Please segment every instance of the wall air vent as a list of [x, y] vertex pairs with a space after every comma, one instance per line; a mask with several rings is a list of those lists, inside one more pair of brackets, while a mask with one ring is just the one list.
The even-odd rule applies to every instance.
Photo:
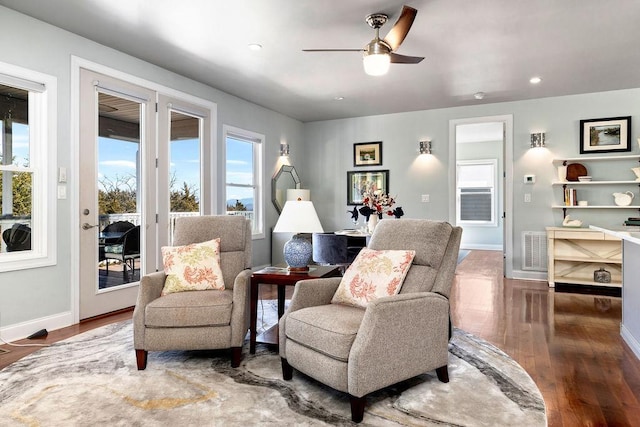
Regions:
[[547, 242], [546, 233], [543, 232], [526, 231], [522, 233], [522, 270], [543, 271], [547, 271]]

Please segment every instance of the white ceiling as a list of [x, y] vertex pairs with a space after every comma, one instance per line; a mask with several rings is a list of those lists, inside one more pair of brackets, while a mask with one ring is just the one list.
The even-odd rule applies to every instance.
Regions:
[[[640, 1], [633, 0], [317, 0], [0, 0], [1, 4], [98, 42], [302, 121], [310, 121], [468, 105], [640, 87]], [[364, 21], [365, 16], [376, 11], [390, 14], [390, 22], [380, 30], [384, 36], [397, 18], [404, 3], [419, 10], [414, 24], [398, 54], [427, 57], [418, 65], [392, 64], [388, 75], [375, 77], [365, 75], [360, 54], [356, 52], [304, 53], [303, 48], [362, 48], [373, 38], [373, 31]], [[260, 43], [264, 48], [256, 53], [246, 47], [251, 43]], [[533, 75], [544, 79], [538, 86], [528, 83]], [[483, 100], [475, 100], [473, 94], [480, 91], [487, 93]]]

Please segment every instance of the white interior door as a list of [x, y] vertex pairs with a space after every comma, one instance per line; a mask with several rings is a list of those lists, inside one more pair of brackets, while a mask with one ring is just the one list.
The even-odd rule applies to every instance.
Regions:
[[[155, 134], [156, 124], [156, 95], [153, 91], [87, 70], [80, 69], [80, 131], [79, 206], [80, 210], [79, 253], [80, 285], [79, 318], [84, 319], [135, 305], [139, 278], [147, 271], [155, 268], [155, 256], [145, 256], [150, 248], [156, 248], [156, 154]], [[139, 233], [137, 246], [135, 242], [136, 228]]]

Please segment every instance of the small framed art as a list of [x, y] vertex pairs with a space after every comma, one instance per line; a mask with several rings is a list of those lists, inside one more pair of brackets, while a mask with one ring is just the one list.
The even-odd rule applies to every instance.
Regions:
[[347, 205], [358, 205], [363, 203], [362, 194], [367, 187], [373, 187], [374, 190], [380, 190], [382, 194], [387, 194], [389, 191], [389, 170], [376, 170], [372, 171], [347, 171]]
[[580, 120], [580, 154], [632, 151], [631, 150], [631, 137], [630, 133], [631, 127], [631, 115], [626, 117]]
[[371, 166], [382, 165], [382, 141], [376, 141], [378, 142], [354, 143], [354, 166]]

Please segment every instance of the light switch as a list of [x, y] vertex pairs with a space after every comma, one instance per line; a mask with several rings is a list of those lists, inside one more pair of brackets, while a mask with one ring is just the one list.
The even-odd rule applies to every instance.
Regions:
[[66, 185], [58, 185], [57, 189], [57, 193], [58, 199], [65, 199], [67, 198], [66, 189]]
[[65, 167], [60, 167], [59, 169], [58, 182], [61, 183], [66, 183], [67, 181], [67, 172]]

